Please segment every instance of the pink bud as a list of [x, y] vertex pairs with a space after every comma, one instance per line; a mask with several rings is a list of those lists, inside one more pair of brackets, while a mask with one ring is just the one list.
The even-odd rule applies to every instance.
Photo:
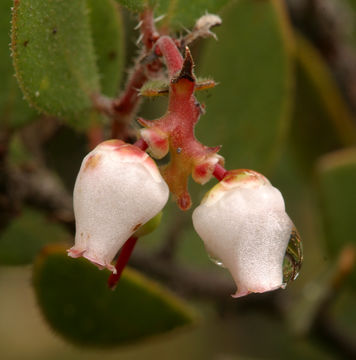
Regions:
[[157, 127], [148, 128], [142, 129], [140, 131], [141, 136], [149, 146], [149, 150], [153, 157], [160, 159], [167, 155], [169, 149], [169, 145], [168, 136], [161, 130]]
[[154, 161], [144, 152], [135, 146], [127, 144], [119, 140], [110, 140], [100, 144], [84, 158], [76, 182], [74, 190], [74, 209], [76, 221], [76, 228], [75, 245], [68, 251], [68, 255], [72, 257], [83, 256], [101, 268], [108, 268], [115, 273], [115, 268], [111, 262], [121, 247], [136, 230], [160, 212], [167, 202], [169, 194], [168, 186], [163, 179]]
[[196, 230], [204, 242], [206, 248], [213, 258], [219, 259], [230, 272], [236, 284], [238, 289], [234, 297], [244, 296], [252, 292], [260, 293], [277, 289], [284, 286], [283, 281], [283, 260], [293, 228], [293, 224], [286, 212], [283, 198], [278, 189], [274, 188], [264, 176], [251, 170], [236, 170], [231, 172], [206, 195], [201, 204], [195, 210], [193, 214], [193, 223]]

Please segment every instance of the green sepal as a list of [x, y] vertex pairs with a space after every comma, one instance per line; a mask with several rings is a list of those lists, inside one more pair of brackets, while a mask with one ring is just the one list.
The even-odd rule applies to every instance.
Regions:
[[163, 213], [161, 211], [154, 217], [145, 224], [140, 227], [134, 234], [135, 237], [140, 238], [147, 235], [151, 233], [160, 225]]

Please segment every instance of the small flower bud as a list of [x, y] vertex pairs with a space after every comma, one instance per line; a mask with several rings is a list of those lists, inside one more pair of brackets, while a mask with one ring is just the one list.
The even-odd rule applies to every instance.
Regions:
[[115, 268], [111, 262], [121, 247], [126, 241], [139, 227], [147, 222], [162, 210], [168, 199], [169, 193], [168, 187], [161, 175], [154, 161], [144, 152], [138, 148], [118, 140], [110, 140], [100, 144], [84, 158], [76, 182], [74, 190], [74, 209], [76, 221], [76, 228], [75, 245], [68, 251], [68, 255], [72, 257], [83, 256], [101, 268], [108, 268], [115, 273]]
[[211, 178], [215, 168], [216, 164], [224, 165], [224, 158], [221, 156], [217, 154], [209, 154], [202, 160], [197, 161], [192, 171], [192, 176], [195, 182], [199, 183], [200, 184], [204, 184], [208, 182]]
[[201, 204], [195, 210], [193, 214], [193, 223], [196, 230], [205, 243], [205, 247], [212, 257], [218, 259], [230, 272], [238, 288], [236, 294], [232, 297], [239, 297], [254, 292], [260, 293], [273, 290], [284, 286], [283, 281], [283, 260], [294, 225], [285, 211], [284, 199], [278, 189], [274, 188], [264, 176], [251, 170], [235, 170], [229, 172], [227, 176], [206, 195]]
[[169, 143], [167, 134], [166, 134], [158, 128], [152, 127], [154, 128], [142, 129], [140, 130], [141, 136], [148, 145], [149, 146], [149, 150], [152, 156], [157, 159], [160, 159], [167, 155], [169, 148]]

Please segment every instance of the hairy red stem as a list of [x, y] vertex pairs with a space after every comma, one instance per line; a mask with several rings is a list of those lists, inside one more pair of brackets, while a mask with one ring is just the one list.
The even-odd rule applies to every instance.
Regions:
[[173, 39], [168, 36], [161, 36], [157, 42], [157, 45], [162, 55], [165, 59], [169, 74], [170, 79], [178, 72], [182, 69], [183, 63], [183, 58], [178, 49], [176, 44]]
[[[128, 126], [133, 119], [140, 103], [139, 89], [141, 88], [148, 79], [147, 73], [152, 75], [158, 72], [161, 68], [161, 63], [159, 60], [146, 65], [144, 65], [137, 63], [129, 77], [122, 95], [113, 103], [113, 108], [115, 115], [112, 124], [112, 138], [123, 138], [128, 136]], [[146, 9], [140, 16], [141, 25], [140, 29], [144, 46], [147, 53], [151, 50], [153, 46], [159, 37], [159, 34], [156, 29], [154, 23], [153, 13], [152, 9]]]
[[116, 274], [111, 274], [108, 280], [108, 285], [110, 289], [114, 289], [119, 281], [123, 271], [128, 262], [136, 244], [138, 238], [134, 236], [131, 236], [125, 243], [122, 248], [120, 252], [115, 266], [116, 270]]
[[152, 49], [152, 48], [159, 37], [159, 34], [155, 27], [153, 10], [149, 8], [148, 8], [140, 14], [140, 19], [141, 23], [140, 30], [143, 37], [142, 36], [142, 41], [144, 45], [147, 52]]

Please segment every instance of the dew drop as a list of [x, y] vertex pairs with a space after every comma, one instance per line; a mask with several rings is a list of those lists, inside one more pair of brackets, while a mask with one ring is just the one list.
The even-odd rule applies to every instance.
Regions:
[[297, 230], [294, 226], [291, 232], [290, 237], [283, 264], [283, 281], [285, 285], [292, 281], [296, 280], [299, 274], [302, 265], [303, 259], [303, 248], [301, 239]]
[[208, 256], [211, 261], [218, 266], [224, 268], [226, 268], [221, 260], [212, 255], [208, 252]]

